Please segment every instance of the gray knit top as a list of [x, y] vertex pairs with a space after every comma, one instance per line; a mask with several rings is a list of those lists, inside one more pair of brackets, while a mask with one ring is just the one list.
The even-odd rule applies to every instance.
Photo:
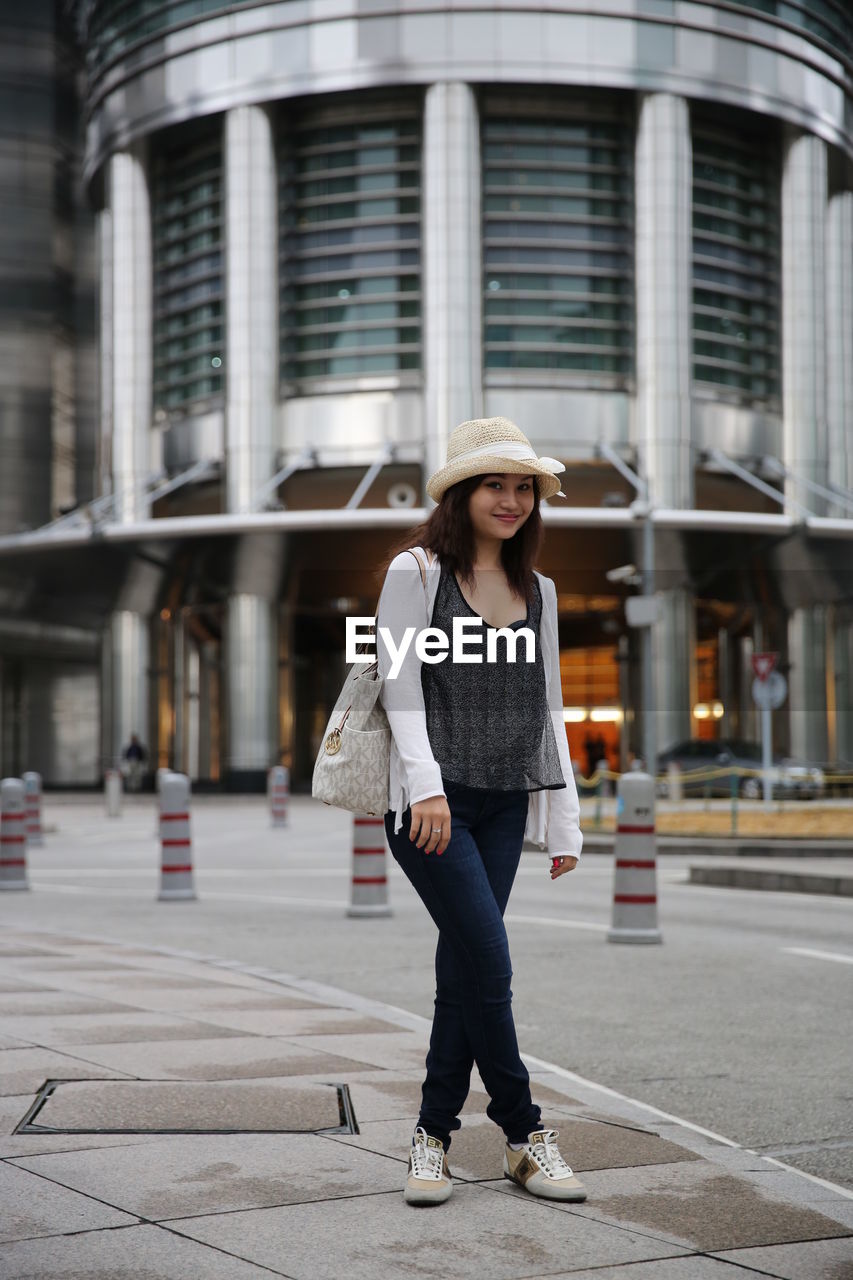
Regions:
[[[528, 606], [527, 619], [510, 624], [512, 630], [527, 626], [535, 636], [535, 662], [527, 662], [524, 637], [518, 638], [516, 662], [507, 661], [507, 642], [499, 636], [496, 644], [497, 662], [486, 662], [486, 633], [496, 629], [484, 622], [480, 648], [470, 640], [477, 632], [468, 632], [468, 653], [482, 653], [483, 663], [453, 663], [451, 652], [439, 664], [422, 663], [421, 674], [428, 733], [434, 756], [444, 778], [480, 789], [537, 791], [565, 787], [552, 721], [548, 710], [539, 632], [543, 602], [537, 580], [534, 599]], [[464, 598], [454, 574], [443, 565], [430, 625], [442, 629], [452, 641], [454, 616], [479, 617]]]

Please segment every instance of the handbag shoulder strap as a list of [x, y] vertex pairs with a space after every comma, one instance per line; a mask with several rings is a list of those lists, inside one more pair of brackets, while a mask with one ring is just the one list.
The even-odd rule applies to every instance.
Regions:
[[423, 586], [426, 587], [426, 570], [423, 562], [421, 558], [421, 553], [426, 556], [427, 567], [432, 567], [433, 559], [430, 552], [419, 547], [417, 548], [408, 548], [409, 553], [413, 555], [418, 564], [419, 569]]

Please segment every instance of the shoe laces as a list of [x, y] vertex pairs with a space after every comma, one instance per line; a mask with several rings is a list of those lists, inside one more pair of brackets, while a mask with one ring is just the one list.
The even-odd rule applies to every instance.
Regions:
[[442, 1145], [438, 1146], [428, 1145], [428, 1135], [422, 1127], [418, 1127], [415, 1131], [412, 1149], [412, 1172], [415, 1177], [439, 1180], [443, 1177], [444, 1169], [444, 1149]]
[[552, 1177], [573, 1177], [573, 1171], [561, 1154], [556, 1144], [560, 1132], [552, 1129], [543, 1131], [537, 1135], [538, 1141], [531, 1143], [532, 1154], [546, 1175]]

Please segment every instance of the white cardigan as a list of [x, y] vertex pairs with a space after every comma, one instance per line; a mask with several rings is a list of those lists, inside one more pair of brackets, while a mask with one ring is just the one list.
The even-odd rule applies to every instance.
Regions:
[[[408, 805], [444, 793], [439, 766], [434, 757], [428, 736], [421, 681], [421, 663], [411, 642], [396, 679], [390, 680], [391, 656], [378, 631], [385, 626], [398, 648], [405, 628], [414, 626], [417, 632], [429, 626], [440, 578], [441, 562], [435, 557], [427, 570], [424, 587], [416, 558], [406, 550], [396, 556], [389, 567], [377, 607], [377, 653], [379, 672], [383, 680], [380, 698], [388, 716], [392, 734], [389, 785], [390, 804], [395, 813], [395, 833], [402, 825], [402, 815]], [[577, 788], [569, 754], [563, 717], [559, 657], [556, 589], [553, 580], [536, 572], [543, 603], [539, 637], [542, 649], [546, 691], [565, 788], [530, 792], [525, 838], [548, 849], [549, 856], [568, 855], [579, 857], [582, 845]], [[423, 562], [427, 555], [420, 549]]]

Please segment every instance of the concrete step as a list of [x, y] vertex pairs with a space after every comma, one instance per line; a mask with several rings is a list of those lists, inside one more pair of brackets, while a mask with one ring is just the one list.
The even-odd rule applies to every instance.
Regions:
[[711, 865], [707, 864], [691, 865], [689, 869], [689, 883], [749, 889], [843, 896], [853, 896], [853, 874], [846, 871], [839, 874], [823, 871], [805, 871], [775, 866], [758, 866], [736, 863]]

